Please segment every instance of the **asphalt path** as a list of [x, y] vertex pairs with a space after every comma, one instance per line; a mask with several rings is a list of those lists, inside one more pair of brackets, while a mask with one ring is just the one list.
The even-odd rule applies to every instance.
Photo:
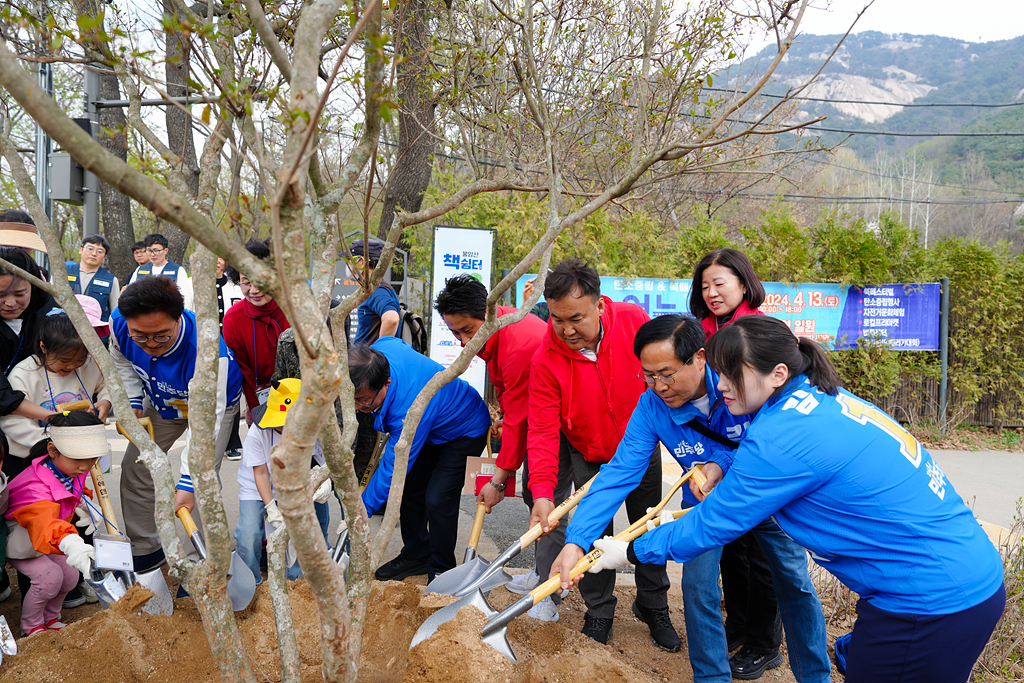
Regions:
[[[1024, 480], [1024, 453], [947, 451], [935, 450], [932, 454], [957, 492], [974, 511], [980, 521], [1009, 528], [1014, 524]], [[505, 498], [485, 519], [477, 554], [486, 559], [492, 559], [514, 542], [528, 529], [529, 511], [521, 498]], [[108, 438], [112, 452], [111, 471], [105, 476], [116, 513], [121, 516], [119, 488], [120, 465], [127, 442], [108, 424]], [[222, 495], [229, 522], [232, 529], [238, 520], [237, 477], [238, 463], [224, 460], [221, 471]], [[467, 544], [476, 505], [474, 496], [463, 495], [460, 502], [460, 530], [456, 554], [460, 563]], [[665, 491], [680, 476], [681, 470], [674, 460], [663, 452], [663, 479]], [[528, 548], [508, 564], [509, 568], [525, 569], [534, 565], [533, 548]], [[333, 495], [329, 502], [331, 510], [331, 523], [328, 541], [333, 545], [341, 509]], [[396, 529], [392, 536], [386, 556], [389, 560], [401, 551], [400, 531]], [[183, 440], [178, 440], [169, 455], [176, 477]], [[625, 512], [621, 507], [616, 516], [616, 531], [626, 527]], [[179, 538], [186, 549], [192, 546], [179, 523]], [[676, 494], [668, 506], [670, 510], [680, 508], [680, 494]], [[378, 515], [371, 522], [372, 533], [378, 534], [381, 519]], [[523, 490], [520, 481], [515, 490]]]

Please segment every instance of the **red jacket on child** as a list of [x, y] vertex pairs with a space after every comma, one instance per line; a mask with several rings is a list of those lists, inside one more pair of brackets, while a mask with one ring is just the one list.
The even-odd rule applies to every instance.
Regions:
[[528, 437], [530, 488], [535, 498], [554, 498], [558, 469], [559, 431], [564, 432], [569, 441], [589, 462], [609, 462], [623, 436], [629, 420], [646, 386], [641, 377], [641, 364], [633, 352], [633, 344], [637, 329], [650, 319], [642, 308], [634, 304], [614, 302], [603, 296], [605, 309], [601, 317], [602, 335], [595, 362], [588, 359], [580, 352], [569, 348], [556, 334], [550, 322], [544, 342], [534, 357], [530, 385], [530, 429]]
[[[523, 464], [527, 450], [527, 434], [529, 410], [529, 388], [533, 356], [543, 343], [546, 331], [546, 324], [541, 318], [528, 313], [521, 321], [503, 327], [491, 336], [476, 356], [487, 362], [487, 370], [503, 413], [501, 448], [495, 464], [502, 469], [514, 472]], [[516, 307], [498, 306], [495, 312], [499, 318], [516, 311]]]
[[259, 404], [257, 390], [268, 387], [275, 370], [278, 338], [282, 332], [290, 327], [284, 313], [273, 300], [259, 307], [244, 299], [233, 305], [225, 314], [223, 322], [223, 339], [233, 354], [242, 374], [242, 383], [247, 407], [250, 411]]

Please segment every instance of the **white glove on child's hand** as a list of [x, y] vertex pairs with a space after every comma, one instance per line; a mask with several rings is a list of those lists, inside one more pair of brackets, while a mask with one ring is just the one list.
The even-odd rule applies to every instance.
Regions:
[[650, 531], [656, 528], [660, 525], [664, 525], [674, 521], [675, 519], [673, 512], [663, 509], [659, 516], [659, 522], [656, 523], [654, 519], [649, 520], [646, 522], [647, 530]]
[[96, 530], [91, 514], [88, 509], [86, 504], [83, 499], [76, 508], [76, 515], [79, 519], [75, 523], [76, 526], [83, 529], [83, 534], [88, 535], [93, 534]]
[[95, 558], [95, 553], [93, 548], [85, 544], [83, 540], [76, 534], [70, 534], [61, 539], [58, 545], [61, 552], [67, 556], [67, 564], [78, 570], [84, 575], [89, 575], [91, 571], [91, 563]]
[[320, 485], [314, 494], [313, 497], [314, 502], [319, 503], [325, 503], [329, 497], [332, 490], [332, 481], [330, 477]]
[[616, 540], [612, 537], [607, 536], [594, 542], [594, 548], [602, 551], [603, 553], [594, 566], [587, 571], [590, 573], [597, 573], [604, 570], [609, 569], [613, 570], [624, 565], [629, 564], [627, 553], [628, 544], [626, 541]]
[[285, 524], [283, 516], [278, 507], [276, 500], [272, 500], [266, 507], [266, 513], [268, 521], [277, 529], [280, 528], [284, 528], [284, 524]]

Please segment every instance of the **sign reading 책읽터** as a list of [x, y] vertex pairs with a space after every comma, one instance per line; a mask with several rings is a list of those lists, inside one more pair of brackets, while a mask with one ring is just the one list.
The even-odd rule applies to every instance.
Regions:
[[[437, 294], [445, 287], [445, 279], [467, 273], [478, 279], [490, 291], [494, 230], [446, 226], [434, 226], [434, 247], [431, 301], [436, 300]], [[432, 308], [429, 334], [430, 338], [430, 358], [447, 367], [452, 364], [461, 351], [461, 345], [448, 328], [440, 315]], [[461, 378], [471, 384], [483, 397], [485, 389], [485, 362], [475, 356]]]
[[[893, 284], [862, 288], [823, 283], [765, 283], [766, 298], [760, 309], [764, 314], [781, 319], [798, 335], [811, 337], [836, 349], [856, 348], [859, 339], [870, 339], [888, 344], [893, 348], [908, 350], [937, 350], [939, 345], [939, 309], [940, 287], [938, 283], [914, 284]], [[603, 277], [602, 293], [614, 301], [638, 304], [651, 316], [675, 313], [688, 314], [692, 281], [680, 279]], [[525, 275], [516, 283], [517, 301], [522, 301], [523, 284], [535, 275]]]

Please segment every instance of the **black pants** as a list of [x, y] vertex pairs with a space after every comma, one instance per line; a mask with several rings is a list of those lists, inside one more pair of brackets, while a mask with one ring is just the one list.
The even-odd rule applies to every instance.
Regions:
[[741, 642], [755, 651], [764, 654], [774, 653], [780, 648], [782, 637], [782, 626], [770, 566], [762, 548], [753, 534], [749, 532], [724, 547], [720, 563], [723, 594], [727, 615], [725, 628], [728, 643]]
[[[657, 505], [662, 497], [662, 471], [660, 444], [651, 456], [649, 466], [638, 487], [631, 492], [624, 501], [628, 518], [631, 523], [644, 516], [648, 508]], [[588, 608], [588, 614], [596, 618], [613, 618], [617, 601], [614, 593], [615, 571], [607, 570], [594, 574], [586, 573], [579, 584], [580, 594]], [[635, 578], [637, 590], [637, 603], [646, 609], [658, 609], [668, 607], [667, 596], [670, 585], [665, 565], [640, 564], [635, 567]], [[578, 450], [569, 444], [573, 477], [577, 488], [581, 487], [597, 473], [600, 467], [598, 463], [588, 462]], [[610, 522], [602, 535], [614, 535], [614, 522]]]
[[446, 443], [424, 445], [407, 475], [400, 511], [400, 527], [404, 545], [401, 555], [408, 559], [428, 559], [428, 580], [456, 566], [455, 549], [457, 540], [461, 490], [465, 480], [466, 458], [480, 455], [484, 450], [488, 429], [476, 437], [462, 437]]
[[[535, 566], [541, 581], [546, 581], [554, 561], [563, 549], [568, 519], [563, 518], [557, 527], [547, 535], [538, 539], [535, 545]], [[560, 433], [559, 463], [555, 491], [555, 504], [559, 505], [571, 495], [573, 487], [572, 464], [569, 450], [571, 446], [564, 434]], [[528, 456], [523, 463], [523, 485], [522, 496], [524, 502], [532, 512], [534, 500], [529, 484]], [[561, 595], [557, 592], [550, 597], [557, 606], [561, 601]]]
[[377, 433], [374, 426], [374, 414], [357, 411], [356, 414], [358, 425], [356, 440], [353, 446], [354, 457], [353, 464], [357, 481], [360, 481], [372, 457], [377, 438]]

